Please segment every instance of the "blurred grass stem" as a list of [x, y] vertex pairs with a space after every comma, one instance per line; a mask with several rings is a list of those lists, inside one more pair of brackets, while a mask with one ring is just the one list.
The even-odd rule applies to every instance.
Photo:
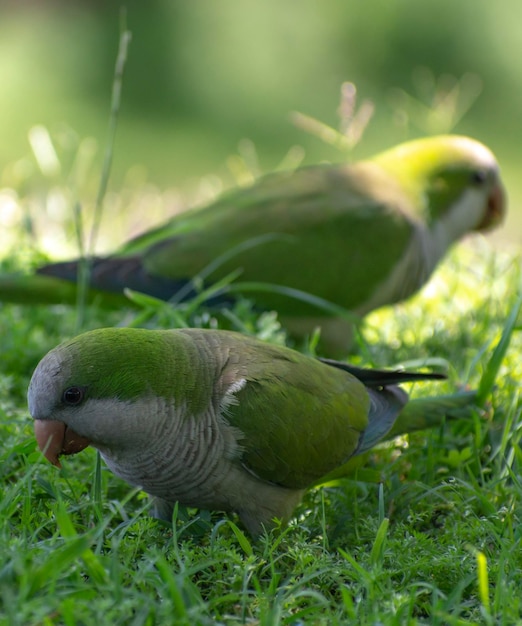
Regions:
[[122, 11], [121, 29], [118, 53], [116, 61], [112, 88], [111, 107], [108, 134], [100, 182], [95, 203], [93, 221], [86, 247], [83, 243], [83, 233], [80, 204], [75, 206], [75, 212], [76, 230], [79, 243], [80, 259], [78, 275], [77, 322], [78, 329], [82, 328], [84, 322], [91, 267], [91, 259], [94, 253], [101, 222], [103, 210], [103, 204], [107, 189], [111, 170], [118, 117], [120, 108], [124, 69], [127, 61], [128, 48], [132, 38], [132, 34], [126, 27], [125, 11]]

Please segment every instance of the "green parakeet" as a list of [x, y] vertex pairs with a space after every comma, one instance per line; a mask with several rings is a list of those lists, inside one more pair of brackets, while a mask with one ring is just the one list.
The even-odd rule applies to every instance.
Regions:
[[[349, 344], [348, 322], [312, 303], [273, 290], [247, 290], [246, 284], [267, 283], [310, 294], [361, 316], [376, 308], [406, 299], [424, 285], [450, 246], [468, 232], [489, 230], [500, 222], [505, 212], [505, 199], [496, 159], [487, 147], [472, 139], [460, 136], [437, 136], [404, 143], [364, 161], [352, 164], [320, 165], [267, 175], [248, 188], [236, 189], [203, 208], [188, 211], [130, 241], [111, 257], [92, 259], [90, 296], [110, 306], [121, 306], [125, 287], [169, 300], [182, 288], [185, 296], [193, 294], [190, 281], [215, 263], [214, 269], [204, 279], [208, 286], [238, 270], [246, 292], [261, 308], [278, 310], [283, 324], [295, 335], [304, 335], [320, 325], [325, 346], [336, 346], [337, 353]], [[0, 276], [0, 299], [31, 302], [75, 302], [77, 272], [77, 261], [44, 266], [36, 276]]]
[[155, 330], [112, 328], [87, 332], [51, 350], [38, 364], [29, 386], [28, 403], [39, 447], [53, 464], [60, 466], [59, 455], [77, 453], [89, 444], [98, 449], [112, 472], [155, 497], [158, 516], [169, 518], [175, 502], [194, 507], [237, 512], [244, 526], [254, 535], [271, 526], [274, 518], [288, 520], [307, 487], [349, 472], [350, 460], [389, 436], [439, 423], [444, 415], [470, 404], [469, 394], [442, 397], [438, 403], [429, 398], [410, 401], [396, 383], [442, 377], [438, 374], [407, 373], [360, 369], [340, 362], [318, 359], [233, 332], [195, 329]]

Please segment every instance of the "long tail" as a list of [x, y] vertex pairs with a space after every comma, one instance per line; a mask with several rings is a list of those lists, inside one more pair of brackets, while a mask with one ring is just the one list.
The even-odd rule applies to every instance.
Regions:
[[[75, 305], [77, 299], [77, 283], [60, 278], [38, 274], [31, 275], [15, 274], [0, 274], [0, 302], [8, 302], [29, 305], [42, 304], [46, 305], [61, 304]], [[125, 305], [132, 306], [128, 299], [121, 293], [102, 292], [91, 288], [88, 294], [88, 300], [106, 308], [117, 308]]]
[[391, 439], [399, 435], [438, 426], [446, 419], [470, 419], [476, 410], [477, 391], [469, 390], [441, 396], [416, 398], [409, 401], [403, 408], [393, 426], [387, 434], [385, 439]]
[[[106, 308], [118, 308], [125, 305], [132, 306], [131, 302], [124, 296], [124, 289], [129, 288], [167, 301], [190, 281], [186, 280], [173, 280], [150, 274], [145, 270], [139, 258], [96, 258], [91, 261], [88, 300]], [[15, 274], [0, 274], [0, 302], [14, 302], [24, 304], [75, 304], [77, 299], [77, 283], [78, 261], [70, 261], [46, 265], [36, 270], [36, 274], [31, 275]], [[184, 297], [190, 297], [190, 293]]]
[[[389, 440], [399, 435], [438, 426], [446, 419], [470, 419], [475, 412], [477, 395], [477, 391], [464, 391], [451, 394], [410, 400], [401, 410], [394, 425], [381, 440]], [[356, 454], [343, 465], [337, 468], [314, 484], [318, 485], [342, 478], [353, 477], [357, 470], [360, 476], [365, 476], [364, 457]], [[372, 482], [379, 479], [373, 476], [368, 479]]]
[[[90, 286], [96, 290], [113, 293], [123, 293], [124, 287], [147, 294], [163, 300], [168, 300], [174, 296], [176, 292], [189, 281], [185, 280], [175, 280], [151, 274], [145, 268], [140, 257], [110, 257], [106, 258], [93, 258], [90, 263]], [[78, 261], [70, 261], [50, 264], [37, 269], [38, 274], [52, 276], [73, 282], [77, 281]]]

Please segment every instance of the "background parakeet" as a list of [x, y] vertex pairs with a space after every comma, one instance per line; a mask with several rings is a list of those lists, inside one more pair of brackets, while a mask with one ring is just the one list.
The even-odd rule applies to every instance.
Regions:
[[[240, 283], [269, 283], [311, 294], [361, 316], [374, 309], [407, 298], [423, 286], [449, 247], [468, 232], [488, 230], [499, 224], [505, 214], [505, 200], [497, 162], [488, 148], [473, 139], [450, 135], [421, 139], [405, 143], [356, 164], [320, 165], [267, 175], [248, 188], [236, 189], [206, 207], [179, 214], [165, 224], [134, 239], [110, 257], [91, 260], [91, 294], [109, 306], [121, 305], [125, 300], [122, 291], [125, 287], [169, 300], [183, 287], [186, 296], [194, 292], [186, 284], [215, 262], [217, 267], [204, 279], [207, 286], [241, 269]], [[278, 310], [284, 325], [295, 335], [303, 335], [321, 325], [324, 346], [349, 347], [349, 323], [311, 304], [271, 290], [247, 292], [260, 307]], [[78, 263], [74, 261], [49, 265], [40, 269], [38, 276], [0, 276], [0, 299], [33, 302], [76, 302], [75, 283]]]
[[337, 477], [348, 472], [350, 459], [374, 446], [393, 429], [393, 435], [438, 423], [447, 412], [469, 402], [469, 395], [455, 396], [455, 402], [442, 399], [438, 409], [430, 398], [425, 406], [411, 401], [406, 412], [407, 395], [395, 383], [443, 377], [439, 374], [387, 372], [354, 368], [344, 363], [321, 360], [233, 332], [195, 329], [153, 330], [114, 328], [86, 332], [50, 351], [37, 366], [29, 386], [28, 401], [39, 446], [51, 462], [59, 466], [59, 454], [74, 454], [90, 444], [99, 450], [112, 472], [156, 497], [158, 515], [169, 518], [175, 501], [188, 506], [237, 512], [246, 528], [256, 535], [276, 517], [287, 521], [307, 488], [334, 473]]

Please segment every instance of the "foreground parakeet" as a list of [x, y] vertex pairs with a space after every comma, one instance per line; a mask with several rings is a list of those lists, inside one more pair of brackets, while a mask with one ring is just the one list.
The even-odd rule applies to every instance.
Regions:
[[469, 395], [442, 397], [439, 403], [430, 399], [407, 402], [408, 396], [395, 383], [445, 377], [441, 375], [358, 369], [343, 363], [316, 359], [286, 348], [228, 331], [188, 329], [166, 331], [117, 328], [90, 331], [58, 346], [45, 356], [35, 370], [28, 391], [29, 410], [34, 419], [37, 442], [51, 463], [59, 466], [59, 455], [76, 453], [90, 444], [99, 450], [112, 472], [155, 497], [158, 515], [169, 519], [175, 502], [194, 507], [237, 512], [246, 528], [255, 535], [276, 518], [287, 520], [309, 486], [349, 472], [349, 459], [371, 448], [390, 433], [394, 435], [439, 423], [445, 414], [470, 402]]
[[[450, 135], [426, 138], [405, 143], [356, 164], [320, 165], [267, 175], [248, 188], [235, 189], [206, 207], [179, 214], [161, 226], [130, 241], [111, 257], [93, 259], [90, 296], [109, 306], [119, 306], [126, 301], [122, 292], [125, 287], [168, 300], [183, 286], [185, 295], [191, 294], [190, 280], [219, 259], [215, 269], [204, 279], [207, 286], [241, 269], [241, 283], [269, 283], [308, 293], [362, 316], [373, 309], [405, 299], [422, 287], [450, 246], [468, 232], [489, 230], [499, 224], [505, 214], [505, 200], [497, 162], [488, 148], [471, 138]], [[36, 276], [0, 276], [0, 300], [55, 303], [76, 301], [76, 284], [77, 261], [44, 266]], [[284, 325], [294, 334], [303, 335], [320, 325], [325, 344], [346, 343], [346, 323], [316, 306], [273, 291], [246, 291], [260, 307], [278, 310]]]

